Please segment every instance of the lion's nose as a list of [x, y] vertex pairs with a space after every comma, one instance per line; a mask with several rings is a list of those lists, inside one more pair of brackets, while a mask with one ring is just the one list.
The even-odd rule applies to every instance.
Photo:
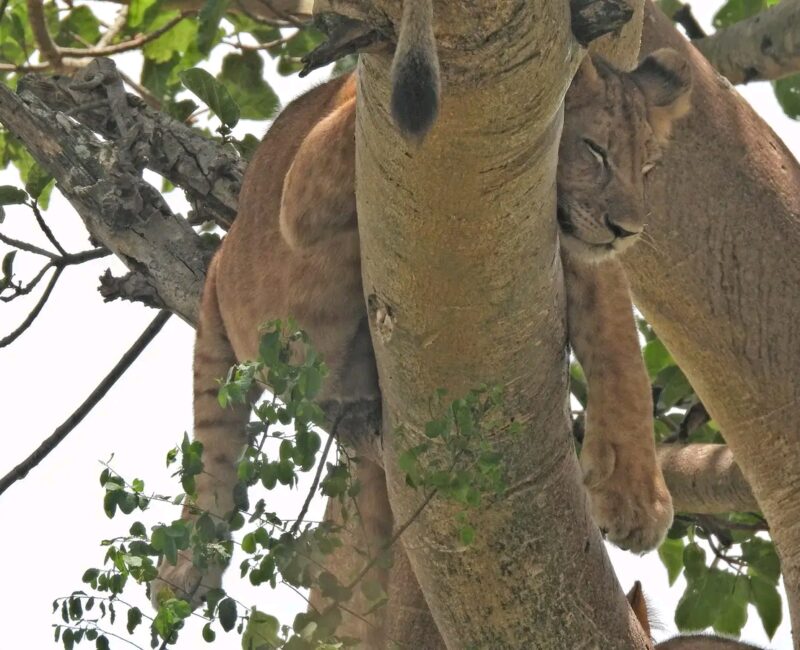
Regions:
[[620, 239], [638, 235], [641, 231], [641, 229], [635, 230], [629, 230], [611, 221], [610, 217], [606, 214], [604, 219], [606, 227], [615, 237]]

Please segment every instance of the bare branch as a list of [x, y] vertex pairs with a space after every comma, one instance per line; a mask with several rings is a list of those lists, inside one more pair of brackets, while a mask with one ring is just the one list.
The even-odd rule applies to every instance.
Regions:
[[776, 80], [800, 72], [800, 0], [786, 0], [748, 19], [721, 30], [709, 36], [693, 41], [695, 45], [719, 72], [735, 84], [761, 80]]
[[48, 284], [39, 300], [20, 326], [8, 335], [0, 340], [0, 348], [5, 347], [12, 343], [28, 329], [39, 315], [50, 296], [64, 268], [56, 267], [55, 273], [52, 275]]
[[324, 467], [331, 448], [336, 438], [336, 430], [342, 417], [341, 413], [333, 424], [321, 456], [319, 460], [317, 470], [305, 500], [298, 516], [290, 529], [292, 535], [296, 534], [300, 527], [307, 512], [311, 502], [316, 493], [321, 478], [321, 474]]
[[100, 285], [98, 289], [105, 302], [109, 302], [118, 299], [140, 302], [150, 307], [161, 308], [165, 306], [157, 292], [144, 274], [137, 272], [131, 272], [121, 277], [114, 277], [108, 268], [100, 278]]
[[52, 260], [57, 259], [57, 255], [32, 244], [6, 236], [0, 233], [0, 242], [12, 247], [28, 252], [46, 257]]
[[63, 257], [68, 254], [55, 237], [52, 231], [44, 219], [36, 201], [32, 201], [29, 205], [34, 214], [35, 218], [40, 229], [48, 240]]
[[[197, 211], [206, 215], [227, 230], [235, 217], [239, 190], [246, 163], [232, 151], [207, 138], [167, 115], [154, 110], [132, 95], [128, 95], [126, 109], [129, 121], [138, 125], [134, 156], [145, 161], [148, 168], [166, 178], [175, 185], [186, 190]], [[76, 119], [108, 140], [116, 140], [122, 137], [115, 121], [110, 119], [106, 102], [108, 98], [103, 85], [76, 89], [69, 79], [28, 76], [19, 81], [19, 91], [34, 95], [53, 110], [73, 113]], [[108, 62], [102, 74], [110, 76], [114, 63]]]
[[[134, 157], [128, 149], [101, 142], [88, 129], [49, 109], [33, 94], [22, 89], [20, 98], [3, 86], [0, 90], [0, 120], [23, 141], [36, 160], [56, 178], [62, 192], [80, 214], [91, 235], [120, 257], [133, 270], [147, 269], [148, 276], [164, 304], [190, 322], [195, 322], [198, 298], [204, 278], [208, 255], [203, 249], [198, 236], [184, 219], [174, 216], [157, 190], [142, 180], [134, 164]], [[93, 88], [102, 87], [107, 96], [111, 90], [104, 85], [115, 81], [105, 78], [100, 67], [89, 65], [78, 77], [78, 83], [87, 87], [86, 79], [99, 80]], [[132, 116], [107, 111], [116, 121], [115, 128], [119, 131], [125, 123], [132, 124]]]
[[659, 445], [657, 451], [662, 470], [677, 511], [705, 514], [710, 514], [734, 511], [747, 512], [761, 510], [747, 482], [727, 446], [711, 444]]
[[126, 6], [120, 8], [114, 21], [109, 27], [101, 36], [96, 45], [98, 47], [104, 47], [112, 43], [112, 42], [122, 31], [125, 27], [127, 23], [129, 8]]
[[32, 31], [42, 57], [58, 71], [61, 67], [61, 55], [57, 46], [53, 40], [48, 30], [45, 17], [42, 0], [27, 0], [28, 17]]
[[5, 302], [9, 302], [21, 296], [29, 294], [38, 284], [47, 272], [49, 270], [54, 266], [52, 262], [47, 262], [27, 285], [22, 285], [21, 284], [15, 285], [11, 284], [10, 287], [13, 292], [10, 296], [0, 296], [0, 301]]
[[171, 315], [168, 311], [160, 311], [133, 344], [122, 356], [106, 377], [102, 380], [82, 404], [46, 439], [39, 446], [31, 455], [13, 469], [0, 480], [0, 495], [4, 492], [14, 483], [22, 479], [57, 447], [76, 426], [85, 418], [116, 382], [127, 370], [163, 327]]

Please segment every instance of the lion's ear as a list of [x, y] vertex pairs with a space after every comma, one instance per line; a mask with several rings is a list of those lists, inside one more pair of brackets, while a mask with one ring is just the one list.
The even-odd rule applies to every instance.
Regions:
[[627, 595], [627, 599], [639, 623], [649, 638], [651, 633], [646, 601], [642, 589], [641, 583], [637, 580]]
[[587, 54], [575, 74], [566, 95], [565, 99], [566, 105], [580, 105], [592, 103], [595, 96], [604, 91], [604, 83], [592, 59], [591, 55]]
[[655, 51], [642, 60], [640, 64], [630, 75], [642, 92], [646, 101], [651, 125], [659, 138], [665, 141], [668, 137], [673, 122], [689, 112], [692, 81], [691, 67], [687, 59], [673, 49], [664, 48]]

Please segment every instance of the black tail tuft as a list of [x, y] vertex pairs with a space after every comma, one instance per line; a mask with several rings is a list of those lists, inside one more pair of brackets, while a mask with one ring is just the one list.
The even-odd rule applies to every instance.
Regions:
[[421, 141], [434, 123], [438, 114], [439, 96], [438, 62], [432, 61], [423, 51], [411, 50], [400, 60], [395, 61], [392, 83], [391, 110], [394, 121], [404, 137], [410, 140]]

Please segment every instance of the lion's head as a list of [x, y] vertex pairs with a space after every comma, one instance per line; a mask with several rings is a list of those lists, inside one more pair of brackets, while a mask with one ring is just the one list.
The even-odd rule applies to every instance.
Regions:
[[599, 58], [586, 57], [566, 95], [564, 127], [559, 152], [558, 177], [558, 215], [562, 244], [570, 251], [585, 258], [601, 258], [618, 251], [635, 241], [645, 226], [644, 178], [657, 162], [668, 139], [673, 122], [688, 111], [691, 86], [691, 70], [687, 61], [673, 49], [660, 49], [646, 57], [634, 71], [626, 73], [616, 70]]

